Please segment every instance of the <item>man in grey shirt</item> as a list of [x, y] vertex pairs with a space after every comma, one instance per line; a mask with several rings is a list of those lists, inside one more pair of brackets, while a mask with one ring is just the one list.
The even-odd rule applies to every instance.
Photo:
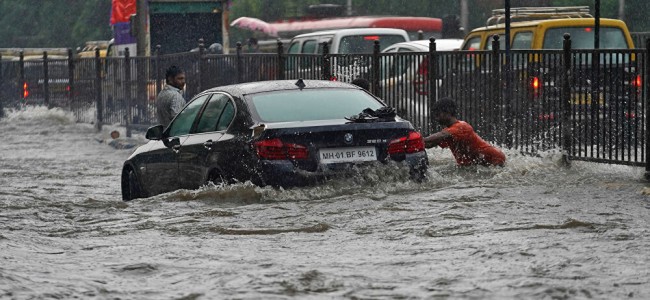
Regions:
[[166, 128], [174, 117], [179, 113], [186, 103], [182, 95], [182, 91], [185, 85], [185, 74], [183, 70], [176, 66], [171, 66], [166, 71], [166, 85], [157, 96], [156, 101], [156, 111], [158, 122]]

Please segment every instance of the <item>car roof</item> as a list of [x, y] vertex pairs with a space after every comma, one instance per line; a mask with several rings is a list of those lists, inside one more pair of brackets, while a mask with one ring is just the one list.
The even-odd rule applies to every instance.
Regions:
[[350, 28], [348, 29], [326, 30], [302, 34], [295, 36], [294, 39], [296, 38], [316, 36], [325, 35], [346, 35], [369, 34], [401, 34], [407, 35], [407, 32], [405, 30], [393, 28]]
[[[287, 90], [299, 90], [300, 88], [296, 85], [299, 80], [270, 80], [268, 81], [262, 81], [243, 83], [217, 87], [204, 91], [205, 92], [214, 92], [221, 91], [235, 95], [242, 95]], [[326, 88], [353, 89], [361, 90], [361, 88], [355, 85], [348, 83], [336, 81], [320, 80], [302, 80], [305, 85], [303, 89]]]
[[[436, 46], [436, 50], [440, 51], [444, 51], [460, 49], [464, 39], [435, 39]], [[410, 46], [424, 51], [428, 51], [430, 42], [429, 40], [415, 40], [417, 41], [402, 42], [391, 45], [382, 51], [384, 52], [387, 50], [392, 49], [399, 46]]]
[[[593, 26], [595, 22], [595, 18], [562, 18], [560, 19], [553, 19], [535, 20], [515, 22], [510, 23], [512, 28], [527, 27], [532, 27], [542, 25], [549, 27], [562, 27], [585, 26]], [[502, 23], [500, 24], [481, 27], [476, 28], [469, 33], [472, 33], [493, 30], [503, 30], [506, 24]], [[623, 21], [615, 19], [601, 18], [600, 21], [601, 26], [626, 26]]]

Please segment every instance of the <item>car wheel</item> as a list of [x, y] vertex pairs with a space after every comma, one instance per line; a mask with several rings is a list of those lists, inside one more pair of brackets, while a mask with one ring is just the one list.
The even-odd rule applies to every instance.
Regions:
[[427, 171], [428, 167], [427, 167], [426, 163], [422, 162], [415, 166], [411, 167], [409, 171], [411, 171], [409, 173], [411, 180], [412, 180], [419, 183], [423, 182], [426, 179], [427, 175]]
[[209, 176], [208, 179], [208, 183], [212, 183], [215, 185], [220, 185], [227, 182], [224, 178], [220, 173], [216, 171], [212, 171]]
[[125, 201], [129, 201], [137, 198], [141, 198], [142, 196], [140, 185], [136, 176], [135, 171], [129, 168], [125, 168], [125, 170], [123, 171], [121, 183], [122, 183], [122, 199]]

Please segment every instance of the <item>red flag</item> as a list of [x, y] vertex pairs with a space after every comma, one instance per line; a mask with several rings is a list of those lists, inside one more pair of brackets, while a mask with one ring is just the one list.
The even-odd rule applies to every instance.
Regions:
[[123, 22], [128, 22], [131, 15], [136, 13], [136, 0], [112, 0], [112, 7], [110, 23], [112, 25]]

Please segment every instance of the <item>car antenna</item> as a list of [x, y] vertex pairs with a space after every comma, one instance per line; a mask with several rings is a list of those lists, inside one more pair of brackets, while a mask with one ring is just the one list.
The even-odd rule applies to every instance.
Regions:
[[301, 90], [306, 86], [302, 78], [301, 78], [296, 81], [295, 85], [299, 87], [300, 91]]

